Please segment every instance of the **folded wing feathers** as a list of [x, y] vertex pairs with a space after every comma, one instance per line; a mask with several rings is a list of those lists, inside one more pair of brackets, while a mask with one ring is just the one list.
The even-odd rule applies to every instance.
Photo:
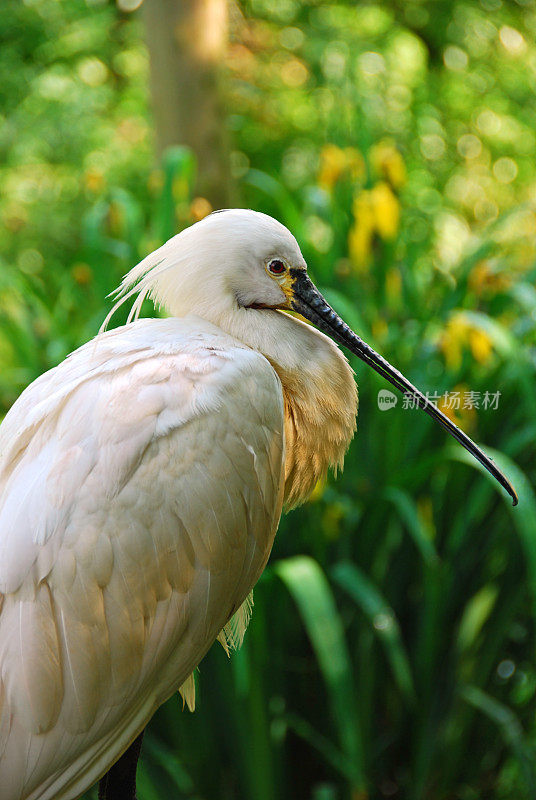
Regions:
[[[128, 698], [142, 673], [149, 676], [156, 664], [145, 649], [148, 639], [166, 662], [167, 644], [186, 636], [196, 653], [204, 653], [215, 630], [188, 629], [194, 580], [197, 606], [208, 591], [219, 628], [262, 572], [277, 522], [277, 482], [282, 464], [282, 410], [269, 405], [278, 380], [253, 352], [214, 336], [211, 330], [199, 333], [199, 321], [153, 320], [130, 324], [127, 348], [116, 331], [104, 335], [34, 385], [6, 418], [0, 438], [0, 482], [13, 493], [16, 480], [22, 486], [16, 500], [23, 498], [25, 465], [31, 461], [35, 486], [20, 512], [0, 525], [0, 544], [4, 565], [0, 564], [0, 581], [8, 563], [14, 560], [18, 579], [8, 588], [1, 615], [0, 661], [11, 676], [0, 675], [0, 748], [9, 735], [11, 714], [20, 711], [30, 738], [53, 728], [60, 713], [66, 736], [74, 743], [77, 735], [92, 728], [97, 712], [104, 724]], [[160, 441], [182, 437], [170, 454], [181, 454], [176, 474], [177, 514], [169, 501], [169, 521], [158, 505], [149, 513], [130, 484]], [[254, 601], [250, 592], [217, 636], [227, 653], [241, 646]], [[143, 530], [130, 530], [127, 517], [111, 538], [100, 510], [112, 507], [112, 502], [132, 503], [132, 518]], [[124, 602], [135, 564], [144, 561], [147, 580], [137, 586], [137, 603]], [[195, 709], [195, 679], [192, 671], [178, 689], [190, 711]], [[247, 396], [250, 439], [242, 439], [245, 421], [235, 411]], [[256, 419], [253, 398], [260, 407], [269, 406], [269, 420]], [[39, 572], [38, 598], [24, 595]], [[171, 524], [176, 531], [172, 547], [166, 545], [166, 529]], [[48, 653], [50, 671], [39, 669], [43, 653]], [[75, 598], [84, 598], [91, 615], [84, 614]], [[184, 346], [177, 342], [179, 326], [184, 326]], [[212, 493], [208, 499], [198, 487], [210, 485]], [[111, 685], [110, 698], [102, 696], [102, 685]], [[71, 713], [61, 710], [66, 697]], [[149, 332], [157, 341], [154, 347], [148, 342]], [[91, 365], [89, 373], [82, 370], [83, 361]], [[225, 575], [234, 576], [226, 589]], [[42, 498], [36, 488], [47, 486]], [[54, 442], [50, 454], [44, 444]], [[76, 508], [87, 516], [76, 518]], [[4, 503], [4, 516], [12, 508]], [[41, 476], [46, 467], [48, 483]]]

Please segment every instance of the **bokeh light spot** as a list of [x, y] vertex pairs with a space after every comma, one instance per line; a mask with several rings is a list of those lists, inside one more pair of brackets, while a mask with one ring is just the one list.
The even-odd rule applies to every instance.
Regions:
[[106, 66], [100, 59], [92, 57], [83, 59], [79, 64], [77, 70], [80, 79], [86, 84], [91, 87], [96, 87], [101, 85], [106, 82], [109, 74], [108, 68]]
[[484, 108], [479, 114], [477, 118], [477, 126], [482, 133], [493, 136], [501, 131], [501, 119], [495, 112], [488, 108]]
[[510, 659], [506, 659], [501, 661], [497, 667], [497, 673], [500, 678], [504, 680], [507, 680], [512, 677], [515, 671], [516, 667], [514, 662]]
[[33, 275], [39, 273], [44, 264], [44, 260], [42, 254], [35, 249], [26, 249], [21, 252], [17, 261], [19, 267], [22, 272]]
[[295, 58], [291, 58], [284, 63], [281, 68], [281, 78], [286, 85], [291, 87], [296, 88], [304, 85], [307, 80], [309, 74], [307, 68], [302, 62]]
[[526, 48], [526, 43], [522, 34], [517, 30], [509, 26], [505, 25], [501, 27], [499, 34], [500, 41], [506, 50], [513, 55], [518, 55], [524, 52]]
[[468, 56], [466, 52], [457, 46], [450, 45], [445, 49], [443, 58], [445, 65], [448, 69], [462, 71], [468, 66]]
[[458, 151], [461, 156], [467, 159], [473, 159], [478, 157], [482, 151], [482, 145], [480, 139], [473, 134], [464, 134], [458, 139], [457, 146]]
[[124, 12], [132, 12], [138, 9], [142, 4], [143, 0], [117, 0], [117, 4], [119, 9]]
[[279, 40], [282, 46], [290, 50], [298, 49], [304, 43], [305, 37], [303, 31], [295, 27], [284, 27], [279, 34]]
[[422, 154], [426, 159], [435, 160], [442, 158], [444, 156], [446, 149], [446, 145], [444, 139], [440, 136], [436, 134], [429, 134], [421, 137], [420, 142], [420, 149]]
[[511, 183], [517, 177], [518, 169], [516, 162], [512, 158], [506, 157], [501, 157], [493, 164], [493, 172], [497, 180], [502, 183], [505, 184]]
[[358, 61], [360, 71], [367, 75], [375, 75], [385, 71], [385, 62], [383, 56], [377, 52], [370, 51], [363, 53], [359, 56]]
[[373, 621], [374, 628], [378, 630], [383, 631], [390, 629], [393, 625], [393, 617], [391, 612], [388, 609], [387, 611], [378, 613], [374, 616]]

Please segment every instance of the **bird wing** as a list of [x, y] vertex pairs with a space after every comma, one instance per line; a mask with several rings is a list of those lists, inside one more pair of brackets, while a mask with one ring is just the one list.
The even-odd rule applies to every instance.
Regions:
[[250, 591], [268, 559], [281, 509], [283, 482], [283, 403], [280, 381], [265, 358], [198, 318], [178, 320], [141, 320], [97, 337], [32, 384], [21, 396], [0, 427], [0, 783], [4, 800], [74, 798], [101, 776], [141, 730], [157, 707], [181, 686]]

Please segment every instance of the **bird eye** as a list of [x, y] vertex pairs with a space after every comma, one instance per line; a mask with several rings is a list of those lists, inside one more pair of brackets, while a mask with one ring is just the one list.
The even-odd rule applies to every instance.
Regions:
[[268, 268], [269, 272], [275, 275], [279, 275], [283, 274], [286, 270], [286, 264], [282, 260], [278, 259], [272, 259], [268, 264]]

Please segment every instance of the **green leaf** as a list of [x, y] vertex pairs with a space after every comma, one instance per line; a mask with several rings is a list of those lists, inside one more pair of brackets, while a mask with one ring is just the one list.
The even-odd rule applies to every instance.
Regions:
[[511, 750], [513, 755], [517, 758], [520, 764], [525, 781], [531, 797], [536, 797], [536, 772], [534, 766], [534, 753], [525, 740], [522, 727], [517, 717], [511, 709], [475, 686], [467, 685], [460, 688], [459, 693], [465, 701], [486, 715], [498, 727], [504, 742]]
[[327, 688], [335, 722], [337, 726], [340, 745], [344, 755], [353, 768], [352, 783], [356, 790], [365, 789], [364, 758], [360, 725], [356, 709], [354, 679], [342, 624], [333, 596], [324, 572], [314, 560], [306, 556], [298, 556], [277, 562], [273, 569], [283, 582], [296, 602], [314, 650]]
[[356, 565], [349, 562], [341, 562], [335, 565], [331, 573], [334, 579], [353, 599], [369, 619], [375, 633], [381, 641], [392, 670], [394, 678], [402, 694], [411, 706], [415, 700], [415, 690], [408, 658], [402, 640], [398, 622], [391, 607], [373, 583]]
[[186, 147], [176, 146], [167, 149], [163, 155], [162, 166], [164, 174], [164, 184], [157, 210], [156, 219], [156, 235], [162, 243], [177, 233], [177, 227], [175, 215], [176, 191], [179, 186], [180, 199], [186, 200], [191, 196], [196, 174], [196, 160], [193, 151]]
[[280, 718], [291, 730], [321, 754], [324, 759], [339, 773], [346, 776], [349, 780], [353, 780], [353, 766], [340, 752], [338, 748], [328, 739], [316, 730], [309, 722], [298, 715], [287, 713]]
[[469, 600], [465, 607], [459, 628], [458, 637], [458, 645], [461, 651], [465, 651], [472, 646], [494, 608], [498, 593], [497, 587], [493, 585], [485, 585]]
[[185, 793], [194, 791], [194, 785], [192, 779], [186, 770], [177, 754], [160, 740], [152, 736], [146, 736], [143, 745], [143, 754], [142, 758], [148, 756], [153, 762], [161, 767], [169, 776], [179, 791]]
[[433, 542], [428, 534], [422, 521], [416, 504], [407, 492], [397, 487], [387, 487], [383, 494], [384, 498], [393, 504], [419, 552], [427, 565], [433, 565], [437, 563], [439, 558]]
[[136, 778], [137, 790], [137, 795], [145, 800], [163, 800], [155, 781], [151, 776], [149, 771], [142, 758], [140, 760], [137, 770]]
[[446, 452], [448, 458], [467, 464], [481, 472], [492, 484], [501, 495], [505, 502], [512, 519], [513, 526], [519, 537], [525, 553], [527, 574], [533, 600], [533, 610], [536, 614], [536, 497], [529, 481], [524, 472], [509, 458], [503, 454], [490, 448], [486, 448], [487, 454], [495, 461], [497, 465], [511, 481], [518, 495], [519, 501], [518, 505], [514, 507], [510, 497], [491, 474], [469, 453], [460, 447], [448, 446]]

